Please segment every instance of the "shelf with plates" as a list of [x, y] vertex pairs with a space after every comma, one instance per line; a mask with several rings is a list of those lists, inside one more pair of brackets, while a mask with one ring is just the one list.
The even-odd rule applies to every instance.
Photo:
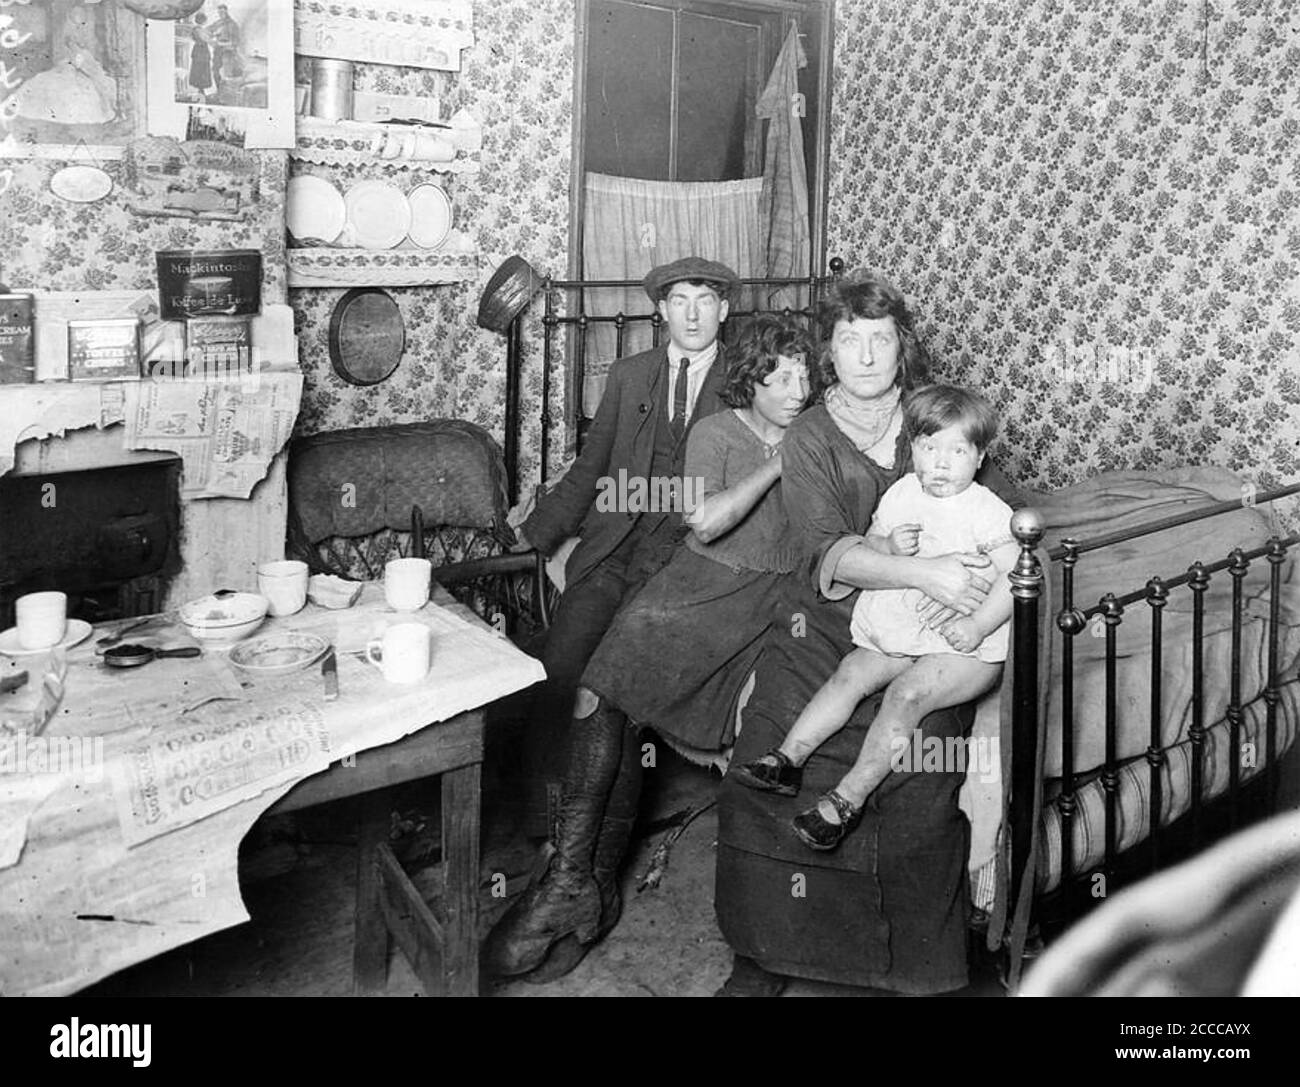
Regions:
[[288, 248], [288, 287], [293, 288], [313, 287], [400, 286], [421, 286], [453, 283], [473, 279], [479, 270], [477, 252], [463, 249], [432, 250], [415, 248], [369, 249], [338, 247]]
[[454, 174], [472, 174], [480, 171], [479, 157], [475, 144], [475, 134], [454, 128], [345, 120], [331, 121], [309, 116], [298, 116], [294, 146], [290, 153], [293, 158], [322, 165], [376, 164], [395, 169], [424, 170]]

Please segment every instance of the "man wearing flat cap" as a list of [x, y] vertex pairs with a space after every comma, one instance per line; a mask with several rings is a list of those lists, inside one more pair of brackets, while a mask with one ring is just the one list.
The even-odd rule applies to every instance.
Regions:
[[[606, 932], [618, 918], [617, 868], [629, 841], [639, 792], [639, 747], [610, 739], [600, 727], [584, 727], [595, 709], [595, 696], [578, 687], [584, 670], [617, 612], [669, 559], [686, 532], [681, 509], [648, 509], [596, 501], [603, 481], [644, 480], [683, 479], [686, 439], [695, 421], [721, 410], [726, 363], [718, 334], [740, 280], [726, 265], [692, 256], [653, 268], [642, 283], [668, 330], [668, 344], [614, 362], [581, 455], [519, 529], [520, 540], [549, 555], [574, 534], [582, 538], [566, 564], [566, 583], [541, 658], [548, 675], [534, 702], [532, 728], [546, 729], [562, 722], [569, 725], [566, 781], [549, 866], [493, 930], [484, 952], [488, 969], [501, 976], [528, 973], [545, 963], [551, 977], [573, 968], [591, 942], [595, 925]], [[593, 779], [607, 773], [610, 753], [637, 764], [620, 767], [612, 795], [592, 786]], [[593, 879], [600, 889], [599, 918], [591, 916]], [[582, 946], [561, 936], [583, 930]]]

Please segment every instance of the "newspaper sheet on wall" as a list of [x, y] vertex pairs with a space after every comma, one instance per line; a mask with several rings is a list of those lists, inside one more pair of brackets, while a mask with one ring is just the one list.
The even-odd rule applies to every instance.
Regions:
[[176, 381], [141, 384], [135, 413], [128, 413], [126, 443], [128, 448], [176, 451], [183, 461], [182, 496], [186, 498], [249, 497], [254, 486], [266, 475], [271, 460], [290, 437], [298, 411], [302, 388], [302, 374], [285, 372], [253, 375], [257, 379], [223, 383]]

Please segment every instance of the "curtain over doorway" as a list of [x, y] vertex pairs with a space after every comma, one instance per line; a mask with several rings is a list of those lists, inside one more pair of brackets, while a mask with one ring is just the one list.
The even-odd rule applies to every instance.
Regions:
[[[764, 275], [763, 233], [759, 215], [763, 177], [717, 182], [664, 182], [589, 173], [585, 176], [583, 239], [584, 278], [598, 280], [639, 280], [653, 267], [693, 254], [728, 264], [742, 279]], [[612, 325], [600, 324], [593, 332], [583, 391], [584, 415], [593, 415], [603, 389], [608, 368], [614, 358], [616, 333]], [[651, 304], [639, 286], [631, 289], [599, 288], [588, 291], [587, 312], [605, 315], [650, 313]], [[630, 325], [624, 339], [624, 355], [651, 347], [652, 337], [648, 323]], [[748, 308], [748, 299], [733, 299], [732, 308]]]

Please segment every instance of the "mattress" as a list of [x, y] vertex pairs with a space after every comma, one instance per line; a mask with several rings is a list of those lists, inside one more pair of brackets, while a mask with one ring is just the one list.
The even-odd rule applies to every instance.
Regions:
[[[1240, 750], [1229, 743], [1230, 725], [1225, 717], [1207, 730], [1203, 750], [1202, 803], [1227, 794], [1233, 758], [1238, 758], [1239, 787], [1246, 785], [1267, 769], [1267, 704], [1261, 696], [1244, 706], [1239, 736]], [[1116, 809], [1116, 849], [1121, 852], [1145, 840], [1150, 834], [1151, 767], [1143, 755], [1119, 764]], [[1087, 872], [1104, 861], [1106, 798], [1099, 775], [1076, 786], [1072, 825], [1073, 865], [1075, 872]], [[971, 882], [973, 903], [980, 909], [991, 910], [996, 890], [995, 852], [1000, 819], [991, 817], [988, 804], [972, 807], [962, 804], [972, 822]], [[1194, 753], [1190, 739], [1168, 748], [1162, 773], [1160, 826], [1168, 826], [1192, 810], [1191, 784]], [[1036, 883], [1040, 892], [1049, 892], [1060, 885], [1062, 874], [1062, 823], [1058, 780], [1049, 784], [1056, 795], [1045, 803]], [[1274, 762], [1281, 761], [1293, 743], [1300, 725], [1300, 681], [1293, 681], [1279, 688], [1274, 739]]]

